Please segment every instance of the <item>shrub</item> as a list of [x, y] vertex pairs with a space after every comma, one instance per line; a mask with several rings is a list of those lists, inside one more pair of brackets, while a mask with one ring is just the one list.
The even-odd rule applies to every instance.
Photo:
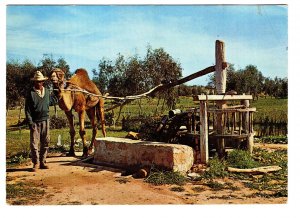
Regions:
[[29, 162], [30, 161], [29, 154], [30, 153], [22, 153], [24, 154], [20, 153], [22, 154], [18, 154], [14, 156], [9, 159], [8, 164], [15, 164], [17, 165]]
[[176, 192], [183, 192], [186, 190], [181, 186], [175, 186], [177, 187], [173, 187], [169, 190]]
[[144, 180], [147, 182], [156, 185], [171, 184], [175, 184], [180, 186], [185, 184], [186, 182], [186, 178], [178, 172], [168, 171], [163, 171], [153, 170], [149, 173], [151, 174]]
[[210, 160], [208, 166], [209, 164], [209, 170], [205, 172], [204, 177], [207, 178], [215, 178], [220, 177], [222, 178], [228, 175], [228, 171], [227, 173], [226, 168], [225, 162], [221, 160], [216, 156]]
[[260, 140], [262, 143], [266, 143], [281, 144], [287, 144], [288, 142], [288, 137], [285, 135], [281, 135], [279, 136], [265, 136], [260, 138]]
[[228, 155], [227, 161], [227, 165], [232, 167], [244, 169], [258, 167], [259, 165], [259, 163], [255, 161], [254, 160], [251, 155], [249, 151], [241, 150], [236, 150], [238, 149], [231, 151]]
[[50, 119], [50, 128], [53, 129], [60, 129], [64, 128], [68, 126], [68, 121], [67, 119], [63, 117], [59, 117], [51, 116]]

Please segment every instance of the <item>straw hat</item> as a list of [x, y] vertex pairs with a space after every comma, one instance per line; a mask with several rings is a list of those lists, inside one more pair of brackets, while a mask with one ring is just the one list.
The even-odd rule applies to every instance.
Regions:
[[40, 71], [36, 71], [33, 78], [30, 80], [35, 81], [44, 81], [48, 79], [48, 77], [44, 77], [44, 76]]

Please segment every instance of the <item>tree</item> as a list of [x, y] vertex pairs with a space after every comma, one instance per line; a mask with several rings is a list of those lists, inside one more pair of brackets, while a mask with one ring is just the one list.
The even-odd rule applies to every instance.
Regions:
[[[8, 109], [12, 107], [21, 105], [25, 98], [32, 85], [31, 79], [33, 75], [36, 70], [40, 70], [45, 76], [49, 76], [50, 73], [53, 68], [58, 67], [66, 71], [67, 76], [70, 75], [70, 68], [64, 58], [58, 58], [57, 62], [53, 59], [52, 55], [43, 54], [43, 58], [36, 67], [31, 61], [26, 59], [21, 64], [19, 61], [11, 60], [7, 61], [6, 66], [6, 104]], [[46, 82], [46, 86], [49, 86], [50, 84]]]
[[[259, 93], [261, 93], [263, 90], [265, 78], [260, 71], [258, 71], [257, 67], [253, 65], [247, 65], [244, 69], [240, 69], [236, 71], [234, 68], [234, 65], [230, 64], [229, 63], [229, 67], [227, 69], [227, 76], [226, 91], [233, 90], [237, 91], [240, 94], [244, 93], [251, 94], [255, 97], [257, 97]], [[210, 78], [209, 85], [214, 87], [215, 81], [215, 75], [213, 74]]]
[[[136, 54], [133, 56], [126, 59], [123, 55], [119, 54], [114, 62], [106, 59], [101, 59], [98, 66], [98, 71], [93, 68], [93, 79], [100, 89], [100, 90], [109, 92], [113, 96], [123, 96], [139, 94], [145, 92], [161, 83], [166, 83], [171, 82], [180, 78], [182, 73], [182, 70], [179, 63], [178, 63], [166, 52], [161, 48], [157, 49], [153, 49], [148, 45], [146, 56], [142, 58]], [[159, 99], [163, 99], [163, 106], [165, 103], [169, 109], [175, 107], [175, 101], [177, 97], [177, 92], [173, 89], [169, 89], [156, 94]]]
[[[179, 79], [182, 75], [182, 69], [180, 63], [176, 62], [167, 52], [165, 52], [163, 48], [156, 49], [152, 50], [151, 46], [148, 46], [146, 55], [144, 63], [145, 75], [144, 73], [145, 82], [145, 86], [148, 90], [153, 87], [162, 83], [168, 83]], [[174, 88], [172, 88], [156, 94], [160, 101], [161, 97], [167, 105], [167, 107], [173, 109], [176, 104], [176, 100], [178, 97], [177, 93]]]
[[36, 67], [28, 60], [26, 60], [21, 63], [17, 61], [11, 60], [6, 63], [6, 104], [7, 108], [11, 108], [12, 107], [21, 105], [27, 93], [31, 86], [31, 82], [30, 78], [32, 77], [34, 72], [36, 71]]
[[257, 95], [262, 92], [263, 88], [264, 79], [265, 79], [260, 71], [258, 71], [257, 67], [253, 65], [249, 65], [242, 71], [243, 76], [244, 88], [245, 92], [251, 94], [255, 97], [259, 96]]
[[60, 57], [57, 61], [55, 61], [52, 54], [44, 54], [42, 60], [41, 59], [37, 67], [44, 75], [49, 77], [51, 72], [54, 68], [59, 68], [63, 70], [65, 74], [65, 78], [68, 79], [71, 77], [70, 67], [67, 63], [64, 58]]
[[54, 69], [56, 66], [56, 62], [53, 58], [52, 54], [43, 54], [43, 58], [42, 59], [39, 63], [38, 66], [38, 70], [40, 70], [45, 76], [49, 76], [53, 68]]
[[58, 68], [62, 69], [65, 73], [65, 78], [68, 79], [72, 76], [71, 72], [70, 71], [70, 67], [64, 59], [65, 58], [60, 57], [57, 61], [57, 65], [56, 63], [55, 67]]

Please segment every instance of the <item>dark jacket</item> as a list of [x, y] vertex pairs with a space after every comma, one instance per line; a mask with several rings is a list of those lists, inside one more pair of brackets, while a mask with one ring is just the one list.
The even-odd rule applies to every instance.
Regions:
[[45, 88], [45, 93], [43, 98], [42, 98], [37, 94], [33, 88], [32, 88], [28, 94], [25, 101], [25, 113], [28, 124], [31, 125], [35, 122], [45, 121], [45, 120], [49, 119], [49, 113], [50, 97], [50, 93], [49, 89]]

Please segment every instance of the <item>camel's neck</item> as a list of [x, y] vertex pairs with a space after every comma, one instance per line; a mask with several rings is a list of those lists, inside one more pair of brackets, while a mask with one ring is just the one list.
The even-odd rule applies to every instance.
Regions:
[[72, 108], [74, 102], [73, 100], [71, 91], [65, 91], [64, 88], [64, 83], [62, 82], [63, 83], [53, 85], [54, 89], [54, 93], [58, 99], [58, 103], [60, 108], [65, 111], [70, 111]]

